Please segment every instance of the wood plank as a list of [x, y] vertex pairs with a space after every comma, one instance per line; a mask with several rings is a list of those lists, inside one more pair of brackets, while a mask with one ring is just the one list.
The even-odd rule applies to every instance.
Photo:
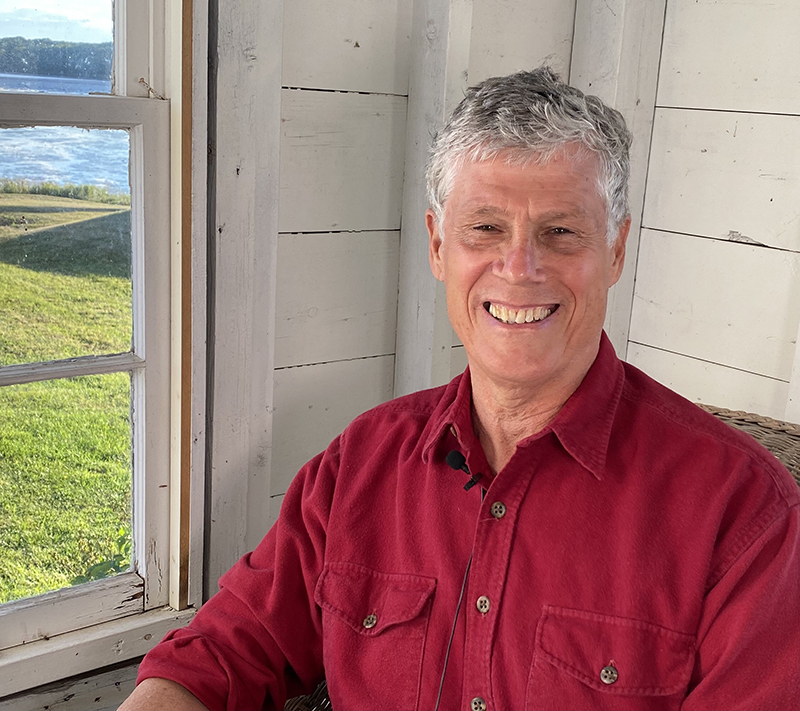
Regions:
[[282, 81], [284, 86], [386, 93], [403, 95], [408, 93], [408, 81], [411, 20], [413, 0], [348, 0], [334, 3], [327, 0], [293, 0], [285, 5]]
[[58, 680], [85, 673], [94, 669], [143, 656], [170, 630], [182, 627], [192, 619], [196, 611], [192, 609], [179, 612], [165, 609], [130, 617], [28, 644], [5, 651], [0, 656], [0, 697], [16, 693]]
[[260, 503], [268, 498], [272, 434], [275, 295], [276, 281], [281, 90], [280, 78], [283, 2], [241, 3], [230, 1], [218, 3], [218, 62], [216, 87], [215, 168], [215, 223], [212, 272], [213, 296], [213, 362], [211, 451], [210, 536], [206, 574], [208, 596], [217, 590], [217, 578], [258, 541], [268, 513]]
[[629, 362], [644, 371], [652, 377], [692, 401], [737, 410], [742, 410], [782, 419], [788, 392], [788, 383], [756, 374], [631, 342], [628, 351]]
[[277, 299], [275, 362], [278, 367], [315, 363], [393, 353], [395, 344], [399, 246], [399, 231], [353, 233], [280, 235], [278, 250]]
[[93, 374], [104, 374], [131, 371], [145, 368], [145, 361], [133, 353], [111, 355], [85, 356], [61, 360], [11, 365], [0, 367], [0, 385], [4, 386], [64, 378], [78, 377]]
[[795, 0], [717, 0], [713, 2], [692, 0], [670, 0], [667, 11], [657, 103], [662, 106], [710, 108], [737, 111], [749, 111], [799, 114], [800, 109], [800, 4]]
[[296, 232], [358, 230], [390, 230], [399, 228], [403, 185], [406, 97], [283, 89], [282, 96], [280, 167], [280, 232]]
[[792, 422], [800, 424], [800, 321], [798, 321], [797, 335], [795, 339], [795, 347], [789, 386], [789, 394], [787, 400], [785, 413], [782, 419]]
[[473, 12], [472, 31], [469, 50], [469, 84], [474, 84], [490, 77], [503, 75], [522, 70], [529, 70], [544, 64], [550, 64], [563, 78], [569, 74], [576, 0], [551, 0], [547, 2], [531, 2], [524, 0], [473, 0]]
[[63, 681], [43, 686], [25, 694], [15, 695], [5, 700], [0, 700], [0, 711], [88, 711], [114, 711], [134, 689], [138, 668], [138, 660], [134, 663], [88, 676]]
[[785, 249], [800, 250], [800, 209], [797, 204], [800, 193], [800, 117], [669, 109], [658, 109], [655, 119], [643, 223], [649, 228], [744, 241], [751, 241]]
[[640, 247], [636, 293], [630, 332], [632, 341], [789, 382], [800, 311], [800, 254], [739, 243], [644, 230]]
[[328, 363], [275, 370], [275, 429], [271, 496], [283, 494], [300, 467], [322, 450], [359, 414], [391, 398], [394, 363], [394, 355]]
[[451, 379], [464, 371], [468, 363], [466, 351], [463, 346], [453, 346], [451, 349], [450, 373]]
[[625, 358], [633, 299], [636, 265], [653, 117], [666, 0], [649, 0], [645, 2], [631, 2], [624, 0], [577, 0], [570, 75], [570, 82], [585, 92], [596, 95], [622, 113], [634, 138], [630, 153], [631, 173], [629, 184], [629, 200], [632, 223], [627, 243], [626, 264], [618, 283], [609, 291], [605, 328], [620, 357]]
[[138, 574], [131, 572], [104, 579], [0, 605], [0, 650], [52, 637], [72, 630], [79, 629], [143, 612], [143, 580]]
[[408, 128], [405, 145], [405, 180], [403, 192], [395, 383], [395, 396], [447, 382], [449, 376], [451, 329], [447, 315], [445, 287], [431, 276], [428, 258], [428, 236], [423, 216], [428, 206], [424, 175], [430, 141], [463, 96], [467, 81], [472, 13], [472, 0], [416, 0], [412, 30], [412, 57], [408, 114]]

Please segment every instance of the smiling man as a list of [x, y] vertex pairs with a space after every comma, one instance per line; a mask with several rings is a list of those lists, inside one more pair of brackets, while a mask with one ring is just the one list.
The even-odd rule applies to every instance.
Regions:
[[627, 195], [629, 134], [619, 113], [564, 83], [545, 68], [486, 81], [471, 89], [434, 142], [428, 173], [430, 261], [434, 276], [445, 283], [450, 320], [466, 348], [470, 368], [448, 385], [395, 400], [360, 416], [323, 452], [301, 469], [285, 498], [280, 519], [261, 544], [220, 580], [221, 592], [205, 605], [188, 628], [170, 634], [141, 664], [140, 685], [122, 708], [281, 708], [287, 697], [309, 692], [325, 676], [334, 709], [795, 709], [799, 707], [800, 623], [797, 485], [769, 452], [618, 359], [602, 330], [608, 290], [621, 275], [629, 226]]

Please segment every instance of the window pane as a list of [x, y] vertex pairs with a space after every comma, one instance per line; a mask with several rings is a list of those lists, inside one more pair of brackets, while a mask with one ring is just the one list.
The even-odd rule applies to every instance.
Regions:
[[132, 335], [130, 191], [128, 185], [129, 134], [124, 130], [90, 130], [60, 126], [0, 129], [0, 365], [130, 351]]
[[5, 602], [129, 570], [131, 557], [131, 471], [130, 374], [114, 373], [0, 387], [0, 602]]
[[112, 0], [4, 0], [0, 14], [0, 91], [74, 94], [111, 93], [113, 54], [113, 35]]

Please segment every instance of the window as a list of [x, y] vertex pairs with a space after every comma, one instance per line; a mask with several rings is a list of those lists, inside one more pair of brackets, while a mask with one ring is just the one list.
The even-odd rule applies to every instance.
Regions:
[[[140, 641], [178, 625], [174, 612], [165, 626], [146, 612], [164, 608], [170, 601], [171, 334], [170, 105], [163, 97], [166, 4], [100, 0], [46, 2], [16, 0], [0, 13], [0, 56], [17, 64], [0, 68], [0, 490], [0, 579], [0, 696], [136, 655], [135, 643], [121, 650], [131, 629]], [[73, 35], [60, 31], [68, 16]], [[117, 656], [108, 656], [109, 643], [119, 647]], [[48, 663], [61, 667], [43, 673]]]

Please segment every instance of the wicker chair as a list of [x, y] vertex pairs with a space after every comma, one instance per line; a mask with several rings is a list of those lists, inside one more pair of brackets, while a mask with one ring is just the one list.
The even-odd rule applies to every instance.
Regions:
[[[800, 425], [793, 424], [750, 413], [705, 405], [699, 406], [729, 425], [745, 432], [750, 435], [779, 459], [800, 486]], [[333, 711], [328, 694], [326, 682], [322, 681], [313, 694], [288, 700], [285, 706], [285, 711]]]

